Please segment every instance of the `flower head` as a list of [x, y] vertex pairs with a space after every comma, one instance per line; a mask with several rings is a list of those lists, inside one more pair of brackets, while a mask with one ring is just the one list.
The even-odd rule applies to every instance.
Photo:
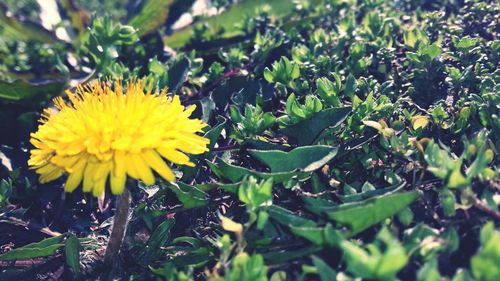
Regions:
[[31, 134], [31, 142], [35, 148], [31, 150], [31, 156], [27, 164], [40, 175], [40, 182], [45, 183], [54, 180], [68, 173], [64, 191], [71, 192], [82, 183], [83, 192], [92, 192], [94, 196], [102, 196], [108, 179], [113, 194], [123, 193], [127, 176], [140, 180], [149, 185], [155, 182], [153, 171], [168, 181], [173, 181], [175, 176], [165, 159], [175, 164], [193, 166], [187, 154], [200, 154], [206, 151], [209, 140], [198, 135], [206, 125], [201, 120], [188, 118], [196, 107], [192, 106], [187, 109], [181, 105], [178, 95], [170, 99], [164, 90], [160, 93], [151, 93], [152, 85], [146, 85], [145, 80], [131, 80], [123, 89], [121, 81], [116, 81], [113, 87], [108, 84], [98, 82], [90, 85], [78, 87], [75, 93], [66, 92], [69, 102], [60, 97], [54, 98], [55, 108], [45, 109], [37, 132]]

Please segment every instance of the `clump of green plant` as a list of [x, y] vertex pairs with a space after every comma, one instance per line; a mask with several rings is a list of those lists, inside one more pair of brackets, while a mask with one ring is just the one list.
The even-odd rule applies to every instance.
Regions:
[[242, 140], [246, 138], [254, 138], [263, 133], [274, 125], [276, 121], [275, 117], [272, 113], [268, 112], [264, 112], [259, 105], [254, 106], [247, 104], [244, 111], [244, 115], [240, 112], [238, 108], [234, 106], [230, 108], [230, 112], [231, 120], [237, 125], [233, 133], [235, 138], [238, 140]]

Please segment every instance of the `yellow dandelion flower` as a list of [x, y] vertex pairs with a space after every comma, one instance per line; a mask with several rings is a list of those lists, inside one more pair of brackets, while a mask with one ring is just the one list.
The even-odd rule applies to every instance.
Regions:
[[170, 99], [164, 90], [160, 93], [151, 93], [152, 85], [146, 85], [145, 80], [127, 82], [124, 90], [121, 81], [116, 81], [113, 87], [101, 82], [78, 87], [75, 93], [66, 92], [70, 102], [66, 102], [60, 97], [54, 99], [55, 108], [45, 109], [37, 132], [31, 134], [31, 142], [35, 148], [31, 150], [31, 156], [27, 164], [39, 174], [41, 183], [50, 182], [68, 173], [64, 191], [72, 192], [82, 183], [83, 192], [92, 192], [94, 196], [102, 195], [109, 178], [112, 194], [121, 194], [124, 189], [127, 176], [140, 180], [149, 185], [154, 184], [155, 178], [153, 171], [166, 180], [175, 181], [175, 175], [165, 160], [175, 164], [193, 166], [187, 154], [200, 154], [207, 151], [209, 140], [198, 135], [206, 125], [201, 120], [189, 118], [196, 106], [186, 108], [181, 105], [178, 95]]

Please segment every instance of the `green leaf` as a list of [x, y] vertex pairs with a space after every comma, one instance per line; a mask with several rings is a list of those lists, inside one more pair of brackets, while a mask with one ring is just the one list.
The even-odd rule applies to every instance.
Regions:
[[338, 231], [334, 230], [331, 224], [328, 224], [324, 227], [320, 227], [316, 222], [296, 215], [292, 212], [276, 205], [273, 205], [267, 208], [267, 210], [270, 217], [279, 223], [288, 227], [289, 227], [291, 232], [296, 235], [310, 241], [316, 245], [327, 245], [331, 246], [336, 245], [343, 239], [341, 235]]
[[286, 104], [286, 110], [288, 115], [304, 118], [306, 117], [304, 111], [296, 99], [295, 94], [291, 93], [287, 99]]
[[438, 56], [442, 54], [442, 51], [440, 47], [436, 44], [433, 44], [425, 48], [424, 49], [423, 54], [429, 56], [431, 60], [435, 59]]
[[17, 260], [23, 260], [54, 255], [59, 248], [65, 245], [61, 243], [65, 236], [64, 234], [58, 236], [45, 239], [39, 242], [29, 244], [22, 247], [14, 249], [1, 255], [0, 256], [0, 260], [6, 261]]
[[179, 60], [179, 61], [175, 62], [172, 66], [168, 71], [168, 81], [167, 85], [169, 93], [170, 92], [175, 93], [179, 90], [182, 85], [186, 80], [189, 72], [190, 66], [190, 62], [188, 58], [184, 57]]
[[0, 260], [6, 261], [13, 260], [24, 260], [41, 257], [51, 256], [55, 254], [58, 249], [65, 244], [55, 244], [41, 248], [23, 248], [15, 249], [1, 255], [0, 256]]
[[472, 38], [468, 36], [461, 38], [455, 45], [455, 47], [461, 50], [467, 50], [477, 45], [481, 40], [480, 38]]
[[209, 151], [213, 149], [213, 148], [217, 142], [221, 135], [221, 133], [225, 126], [227, 122], [227, 119], [221, 116], [217, 116], [217, 124], [208, 131], [205, 133], [204, 137], [209, 139], [210, 143], [208, 147]]
[[135, 16], [131, 18], [128, 24], [138, 29], [138, 33], [141, 37], [150, 33], [154, 31], [163, 26], [166, 21], [167, 20], [170, 8], [174, 1], [172, 0], [147, 0], [143, 2], [142, 9]]
[[396, 274], [408, 263], [408, 257], [403, 247], [400, 243], [398, 239], [391, 234], [388, 229], [384, 227], [379, 232], [374, 243], [361, 247], [356, 243], [346, 240], [339, 245], [344, 254], [344, 258], [347, 264], [347, 270], [357, 276], [368, 279], [379, 280], [395, 280]]
[[287, 225], [307, 227], [316, 227], [317, 223], [313, 221], [299, 216], [288, 210], [278, 206], [274, 205], [273, 205], [268, 208], [268, 211], [271, 217], [281, 223]]
[[193, 178], [197, 173], [202, 165], [198, 165], [200, 161], [204, 158], [206, 153], [209, 153], [214, 147], [221, 135], [222, 131], [226, 125], [227, 119], [221, 116], [217, 116], [217, 124], [213, 127], [208, 130], [203, 136], [211, 141], [208, 146], [208, 152], [204, 153], [204, 154], [191, 156], [191, 161], [197, 165], [195, 167], [183, 166], [183, 172], [182, 181], [186, 181]]
[[331, 219], [342, 225], [348, 226], [349, 229], [346, 233], [347, 236], [352, 236], [382, 221], [387, 218], [397, 214], [419, 197], [419, 193], [416, 191], [409, 191], [411, 192], [392, 193], [374, 197], [361, 201], [337, 205], [332, 204], [329, 206], [325, 204], [319, 206], [317, 205], [308, 204], [306, 207], [310, 210], [317, 213], [324, 213]]
[[75, 278], [79, 278], [77, 277], [80, 276], [80, 266], [79, 261], [80, 247], [80, 243], [78, 239], [75, 235], [72, 234], [71, 233], [65, 243], [65, 251], [66, 263], [71, 270], [74, 275]]
[[7, 7], [2, 3], [0, 3], [0, 25], [2, 28], [3, 33], [17, 40], [27, 41], [32, 40], [43, 43], [48, 43], [50, 44], [61, 41], [54, 34], [37, 23], [28, 20], [20, 19], [8, 12]]
[[175, 219], [168, 219], [160, 224], [155, 230], [149, 239], [147, 243], [140, 253], [141, 259], [145, 264], [155, 260], [160, 257], [163, 251], [161, 248], [165, 246], [169, 242], [171, 237], [170, 232], [171, 228], [175, 225]]
[[[344, 203], [347, 203], [359, 201], [371, 198], [375, 196], [380, 196], [384, 194], [394, 193], [402, 189], [407, 182], [403, 180], [393, 185], [386, 187], [379, 187], [376, 189], [358, 193], [351, 193], [344, 195], [338, 195], [339, 199]], [[327, 200], [320, 199], [307, 197], [302, 198], [307, 204], [316, 206], [327, 205], [327, 206], [332, 203]], [[351, 191], [356, 190], [347, 184], [343, 186]]]
[[336, 271], [331, 268], [328, 264], [318, 257], [316, 256], [312, 256], [313, 263], [317, 270], [321, 281], [326, 281], [335, 280], [337, 275]]
[[271, 169], [272, 172], [287, 172], [296, 170], [306, 172], [310, 172], [320, 168], [331, 160], [336, 154], [338, 150], [336, 147], [318, 145], [314, 146], [305, 146], [296, 148], [288, 152], [285, 152], [277, 150], [248, 150], [251, 155], [256, 158]]
[[193, 265], [195, 267], [201, 267], [214, 258], [212, 256], [213, 254], [211, 248], [205, 247], [199, 247], [192, 250], [186, 254], [173, 257], [172, 261], [176, 266], [180, 267], [184, 267], [189, 265]]
[[244, 76], [235, 76], [237, 77], [232, 77], [226, 80], [218, 87], [212, 92], [211, 97], [218, 106], [223, 107], [227, 104], [231, 102], [232, 95], [242, 92], [243, 89], [251, 87], [253, 83], [253, 81], [248, 80], [248, 78]]
[[258, 182], [255, 178], [251, 177], [245, 179], [241, 184], [238, 191], [238, 196], [239, 200], [247, 205], [247, 208], [257, 209], [259, 207], [263, 207], [272, 204], [272, 189], [273, 185], [272, 178]]
[[226, 162], [220, 159], [217, 164], [207, 161], [208, 166], [216, 176], [220, 178], [229, 180], [234, 183], [242, 180], [246, 176], [252, 175], [260, 179], [264, 179], [273, 178], [273, 183], [280, 183], [288, 180], [295, 176], [302, 175], [302, 173], [295, 171], [268, 173], [255, 171], [242, 167], [233, 165]]
[[273, 273], [270, 279], [270, 281], [285, 281], [287, 280], [287, 276], [286, 271], [277, 271]]
[[351, 98], [352, 99], [355, 94], [355, 92], [357, 88], [356, 80], [354, 76], [351, 74], [349, 74], [346, 79], [345, 88], [345, 95]]
[[304, 120], [296, 124], [288, 126], [280, 131], [290, 137], [296, 141], [300, 145], [309, 145], [313, 143], [319, 136], [323, 130], [329, 127], [336, 127], [342, 123], [347, 117], [351, 111], [351, 107], [344, 107], [340, 108], [330, 108], [326, 109], [314, 114], [310, 119]]
[[437, 263], [436, 259], [432, 259], [428, 261], [419, 269], [419, 270], [417, 274], [417, 281], [440, 281], [443, 279], [442, 278], [439, 272]]
[[308, 256], [321, 250], [321, 247], [313, 245], [314, 246], [305, 247], [298, 249], [292, 249], [276, 250], [261, 254], [269, 264], [280, 264], [291, 260], [295, 260], [303, 257]]
[[49, 82], [33, 84], [22, 80], [16, 80], [12, 82], [0, 81], [0, 99], [16, 102], [23, 104], [34, 105], [38, 105], [42, 102], [48, 101], [52, 97], [56, 96], [62, 92], [66, 84], [62, 82]]
[[87, 28], [89, 22], [88, 13], [82, 9], [78, 7], [74, 0], [61, 0], [61, 6], [64, 10], [64, 11], [68, 16], [72, 26], [78, 33], [80, 37], [86, 32]]
[[267, 67], [266, 67], [263, 72], [263, 76], [267, 82], [268, 81], [270, 83], [276, 82], [274, 80], [274, 76], [272, 71]]
[[411, 52], [407, 52], [406, 55], [410, 60], [416, 63], [420, 63], [421, 61], [418, 55], [418, 54]]
[[500, 242], [500, 231], [495, 229], [495, 226], [493, 222], [489, 222], [481, 229], [480, 238], [481, 246], [476, 255], [473, 256], [471, 260], [471, 269], [476, 280], [492, 281], [497, 280], [500, 275], [500, 268], [497, 266], [500, 262]]
[[195, 186], [188, 185], [182, 182], [178, 182], [170, 184], [170, 189], [174, 192], [179, 200], [183, 204], [184, 208], [188, 209], [200, 207], [205, 206], [207, 201], [208, 195], [204, 192], [200, 190]]
[[[264, 6], [269, 8], [269, 14], [273, 15], [276, 18], [281, 18], [291, 13], [294, 7], [292, 0], [245, 0], [229, 7], [227, 10], [220, 14], [198, 22], [195, 24], [203, 25], [207, 24], [213, 29], [220, 27], [225, 28], [222, 34], [222, 38], [229, 38], [244, 34], [236, 25], [241, 25], [247, 18], [254, 18]], [[193, 24], [185, 28], [175, 32], [171, 35], [165, 38], [165, 44], [172, 48], [182, 48], [188, 43], [191, 38], [194, 28]]]
[[341, 103], [339, 97], [338, 98], [340, 87], [339, 83], [335, 84], [325, 77], [321, 77], [323, 78], [318, 78], [316, 81], [317, 90], [319, 95], [322, 99], [326, 101], [332, 106], [336, 107], [340, 107]]

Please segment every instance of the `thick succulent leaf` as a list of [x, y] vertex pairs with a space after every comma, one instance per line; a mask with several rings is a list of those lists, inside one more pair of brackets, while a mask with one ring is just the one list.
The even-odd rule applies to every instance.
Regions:
[[[245, 0], [232, 6], [226, 11], [220, 14], [196, 23], [197, 24], [207, 24], [214, 27], [224, 27], [223, 38], [235, 37], [243, 34], [235, 25], [243, 23], [246, 19], [246, 17], [253, 17], [258, 14], [259, 9], [265, 6], [269, 8], [269, 13], [277, 18], [281, 18], [291, 13], [293, 10], [294, 5], [292, 0]], [[165, 43], [172, 48], [181, 48], [188, 44], [194, 29], [193, 25], [192, 25], [175, 32], [171, 35], [165, 38]]]
[[188, 58], [184, 57], [178, 61], [174, 64], [172, 66], [168, 71], [168, 84], [167, 84], [169, 92], [175, 93], [179, 90], [182, 85], [186, 80], [189, 72], [190, 64], [191, 64]]
[[207, 161], [208, 165], [214, 174], [220, 178], [228, 180], [232, 182], [237, 182], [241, 181], [244, 177], [252, 175], [258, 178], [263, 179], [273, 178], [273, 183], [280, 183], [288, 180], [295, 176], [302, 175], [305, 174], [297, 171], [292, 171], [271, 173], [261, 172], [255, 171], [242, 167], [230, 164], [221, 159], [220, 159], [217, 164]]
[[184, 208], [190, 209], [191, 208], [202, 207], [207, 203], [208, 195], [204, 192], [200, 190], [195, 186], [188, 185], [182, 182], [177, 182], [176, 184], [172, 184], [170, 188], [176, 195], [179, 200], [183, 204]]
[[171, 237], [170, 232], [175, 223], [175, 219], [170, 219], [160, 223], [150, 237], [146, 245], [140, 253], [141, 260], [146, 264], [150, 261], [155, 260], [162, 254], [162, 248], [169, 242]]
[[76, 236], [72, 234], [71, 233], [65, 243], [65, 251], [66, 263], [67, 265], [70, 269], [75, 278], [79, 278], [77, 277], [80, 276], [80, 249], [81, 247], [80, 242]]
[[298, 259], [315, 253], [321, 250], [323, 248], [320, 246], [313, 245], [311, 246], [305, 247], [298, 249], [290, 249], [286, 248], [270, 251], [262, 254], [265, 260], [270, 264], [280, 264], [289, 261]]
[[416, 191], [412, 191], [408, 192], [398, 192], [370, 198], [362, 201], [355, 202], [338, 205], [332, 203], [330, 206], [324, 204], [320, 205], [311, 204], [311, 202], [306, 206], [309, 210], [318, 213], [322, 213], [327, 215], [331, 219], [343, 226], [348, 226], [349, 228], [345, 235], [350, 236], [354, 235], [398, 213], [419, 197], [419, 193]]
[[321, 281], [326, 281], [333, 280], [335, 279], [337, 275], [336, 271], [331, 268], [327, 263], [320, 258], [315, 256], [312, 257], [312, 258], [314, 266], [316, 267], [319, 276]]
[[278, 206], [273, 205], [266, 209], [270, 217], [283, 225], [289, 227], [292, 233], [309, 241], [316, 245], [330, 245], [330, 246], [338, 244], [343, 239], [338, 231], [334, 230], [331, 224], [328, 224], [324, 227], [320, 227], [315, 221], [301, 217], [288, 210]]
[[288, 152], [285, 152], [277, 150], [248, 150], [251, 155], [256, 158], [271, 169], [272, 172], [284, 172], [296, 170], [306, 172], [310, 172], [320, 168], [331, 160], [336, 154], [338, 150], [336, 147], [318, 145], [314, 146], [305, 146], [296, 148]]
[[146, 35], [156, 30], [162, 26], [167, 20], [169, 12], [170, 7], [174, 1], [172, 0], [146, 0], [143, 4], [142, 9], [135, 15], [131, 18], [128, 24], [138, 29], [138, 32], [140, 36]]
[[50, 256], [54, 255], [58, 249], [64, 246], [62, 242], [66, 234], [63, 234], [58, 236], [45, 239], [39, 242], [29, 244], [19, 248], [14, 249], [1, 255], [0, 256], [0, 261], [23, 260], [35, 258]]
[[335, 127], [341, 124], [347, 117], [351, 111], [351, 107], [345, 107], [341, 108], [332, 108], [326, 109], [314, 114], [310, 119], [305, 120], [293, 125], [288, 126], [280, 131], [292, 139], [299, 145], [309, 145], [313, 143], [318, 138], [322, 131], [329, 127]]

